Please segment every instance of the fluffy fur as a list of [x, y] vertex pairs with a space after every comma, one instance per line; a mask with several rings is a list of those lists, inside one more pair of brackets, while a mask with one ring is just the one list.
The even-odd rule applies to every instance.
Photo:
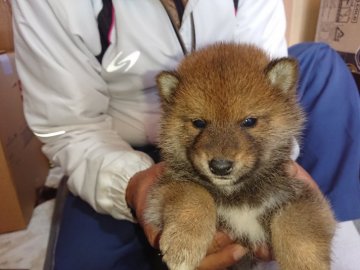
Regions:
[[321, 270], [330, 269], [331, 240], [334, 232], [335, 222], [328, 203], [320, 193], [311, 189], [301, 181], [288, 178], [284, 168], [289, 159], [294, 138], [299, 141], [304, 120], [304, 115], [296, 100], [297, 64], [295, 60], [288, 58], [272, 60], [260, 49], [250, 45], [216, 44], [193, 53], [183, 60], [176, 71], [162, 72], [157, 78], [163, 108], [162, 129], [160, 144], [163, 157], [167, 164], [164, 175], [153, 188], [149, 197], [145, 217], [147, 221], [162, 230], [160, 245], [164, 260], [171, 270], [194, 270], [206, 254], [216, 229], [224, 230], [234, 239], [253, 251], [257, 246], [265, 243], [272, 247], [275, 256], [282, 270]]

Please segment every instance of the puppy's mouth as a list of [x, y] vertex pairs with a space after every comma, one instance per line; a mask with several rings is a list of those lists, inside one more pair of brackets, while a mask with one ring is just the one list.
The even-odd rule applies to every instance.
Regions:
[[206, 170], [201, 170], [203, 175], [207, 178], [209, 182], [218, 187], [230, 187], [239, 184], [243, 178], [249, 171], [247, 167], [245, 166], [237, 166], [239, 167], [234, 167], [234, 168], [230, 173], [223, 175], [214, 174], [209, 168], [204, 169]]
[[236, 177], [232, 174], [222, 175], [217, 175], [211, 172], [212, 171], [208, 168], [194, 166], [198, 173], [203, 176], [204, 179], [208, 182], [215, 186], [229, 186], [233, 185], [236, 181]]
[[235, 182], [236, 181], [233, 177], [229, 176], [224, 176], [220, 177], [216, 176], [212, 176], [210, 179], [210, 180], [214, 185], [219, 186], [232, 186]]
[[230, 187], [236, 184], [243, 174], [247, 172], [247, 166], [238, 160], [225, 158], [210, 158], [204, 155], [202, 156], [192, 156], [191, 162], [196, 171], [206, 179], [210, 183], [215, 186], [220, 187]]

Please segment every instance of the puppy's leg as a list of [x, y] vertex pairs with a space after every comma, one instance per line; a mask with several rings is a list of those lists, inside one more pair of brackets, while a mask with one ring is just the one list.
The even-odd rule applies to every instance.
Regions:
[[275, 257], [279, 264], [281, 270], [329, 270], [331, 261], [331, 241], [334, 234], [335, 226], [335, 221], [332, 213], [325, 199], [319, 194], [311, 190], [311, 195], [303, 197], [299, 200], [287, 206], [282, 210], [274, 215], [271, 226], [273, 250]]
[[[163, 255], [163, 259], [166, 263], [170, 270], [194, 270], [205, 256], [208, 248], [214, 236], [216, 229], [216, 209], [214, 201], [210, 194], [202, 187], [194, 183], [177, 181], [169, 183], [154, 188], [149, 203], [149, 210], [146, 216], [149, 221], [153, 220], [153, 224], [157, 224], [162, 231], [160, 239], [160, 249]], [[149, 215], [152, 209], [153, 214]]]

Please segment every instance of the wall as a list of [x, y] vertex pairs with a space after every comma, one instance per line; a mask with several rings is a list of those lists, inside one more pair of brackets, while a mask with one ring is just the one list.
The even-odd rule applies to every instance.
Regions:
[[286, 35], [288, 42], [289, 46], [300, 42], [309, 41], [314, 41], [315, 37], [317, 23], [320, 5], [321, 0], [284, 0], [285, 7], [287, 18], [288, 27], [287, 28]]

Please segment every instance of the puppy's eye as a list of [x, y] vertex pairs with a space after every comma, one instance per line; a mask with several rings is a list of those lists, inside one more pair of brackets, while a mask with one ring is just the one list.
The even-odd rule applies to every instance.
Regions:
[[193, 126], [196, 128], [201, 129], [205, 128], [207, 123], [205, 123], [207, 122], [201, 119], [194, 119], [196, 120], [192, 120]]
[[252, 117], [248, 117], [250, 118], [246, 118], [241, 124], [241, 128], [242, 127], [250, 128], [255, 126], [257, 122], [257, 118]]

